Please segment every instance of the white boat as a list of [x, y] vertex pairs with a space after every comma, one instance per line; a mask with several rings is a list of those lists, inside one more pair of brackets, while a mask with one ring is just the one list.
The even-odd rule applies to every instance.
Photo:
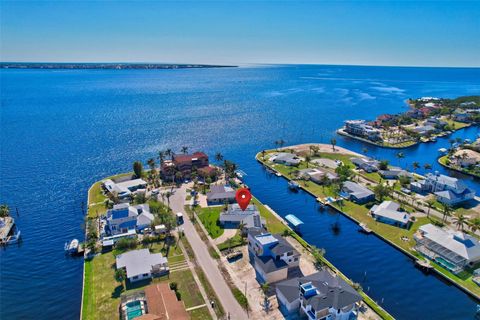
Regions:
[[74, 254], [74, 253], [78, 252], [79, 243], [78, 239], [74, 239], [69, 242], [66, 242], [65, 245], [65, 251], [70, 254]]
[[275, 174], [277, 177], [281, 177], [283, 175], [281, 173], [277, 172]]
[[293, 181], [289, 181], [288, 183], [288, 187], [293, 190], [295, 190], [299, 189], [300, 185], [297, 183]]

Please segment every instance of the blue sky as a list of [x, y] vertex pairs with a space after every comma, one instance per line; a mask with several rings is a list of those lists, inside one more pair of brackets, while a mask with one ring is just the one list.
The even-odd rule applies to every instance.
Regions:
[[419, 1], [400, 2], [378, 1], [374, 2], [268, 1], [248, 1], [244, 2], [224, 1], [201, 2], [111, 1], [1, 1], [0, 31], [1, 61], [118, 62], [150, 62], [238, 64], [247, 63], [297, 63], [387, 65], [454, 66], [480, 66], [480, 1], [460, 2], [433, 2]]

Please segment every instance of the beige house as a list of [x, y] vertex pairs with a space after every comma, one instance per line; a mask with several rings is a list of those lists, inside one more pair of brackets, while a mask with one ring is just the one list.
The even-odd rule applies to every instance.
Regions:
[[462, 167], [468, 167], [472, 165], [476, 165], [480, 163], [480, 153], [477, 152], [473, 150], [467, 149], [460, 149], [454, 153], [453, 158], [459, 160], [454, 160]]

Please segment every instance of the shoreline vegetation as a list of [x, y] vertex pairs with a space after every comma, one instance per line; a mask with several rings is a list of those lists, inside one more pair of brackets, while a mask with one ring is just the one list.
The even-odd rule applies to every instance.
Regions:
[[[321, 185], [305, 179], [296, 179], [299, 187], [314, 197], [321, 205], [328, 206], [360, 225], [364, 225], [380, 238], [405, 254], [416, 262], [428, 262], [434, 272], [461, 289], [477, 300], [480, 300], [480, 288], [473, 280], [473, 271], [476, 266], [457, 274], [452, 273], [435, 262], [427, 259], [413, 248], [415, 244], [413, 236], [421, 225], [429, 223], [440, 226], [447, 223], [429, 213], [431, 208], [438, 209], [438, 203], [430, 205], [426, 216], [417, 216], [408, 230], [376, 221], [369, 213], [369, 204], [359, 204], [340, 197], [340, 190], [335, 184]], [[366, 157], [352, 151], [334, 146], [312, 144], [285, 147], [278, 149], [265, 150], [256, 154], [256, 160], [273, 173], [278, 173], [288, 181], [294, 181], [295, 173], [302, 169], [315, 168], [314, 159], [327, 159], [340, 162], [349, 168], [353, 167], [350, 157]], [[373, 188], [372, 184], [383, 185], [383, 180], [378, 173], [356, 172], [351, 171], [347, 180], [356, 181], [363, 180], [363, 184], [374, 191], [378, 201], [379, 196], [384, 200], [394, 200], [401, 204], [405, 211], [410, 213], [419, 212], [425, 212], [413, 200], [411, 204], [396, 182], [389, 192], [377, 192], [377, 188]], [[291, 152], [304, 156], [309, 165], [303, 160], [297, 167], [271, 163], [267, 160], [270, 155], [280, 152]], [[314, 155], [310, 155], [312, 146], [317, 146]], [[421, 177], [414, 173], [415, 178]], [[327, 200], [332, 198], [334, 201]], [[453, 214], [452, 210], [449, 215]]]
[[379, 115], [374, 121], [360, 120], [349, 120], [345, 121], [345, 126], [337, 130], [337, 134], [362, 141], [379, 147], [399, 149], [411, 147], [420, 143], [424, 143], [436, 141], [436, 138], [447, 136], [458, 130], [480, 123], [480, 96], [466, 96], [453, 99], [449, 99], [432, 97], [424, 97], [416, 99], [408, 99], [406, 103], [410, 106], [407, 112], [396, 114], [385, 114]]
[[113, 69], [117, 70], [128, 69], [180, 69], [203, 68], [233, 68], [239, 66], [229, 65], [218, 65], [196, 64], [173, 64], [151, 63], [40, 63], [32, 62], [28, 63], [24, 62], [4, 62], [0, 64], [0, 69]]

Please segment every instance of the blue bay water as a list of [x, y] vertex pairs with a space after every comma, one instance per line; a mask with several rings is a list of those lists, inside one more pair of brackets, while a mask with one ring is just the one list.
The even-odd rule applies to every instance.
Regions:
[[[20, 210], [17, 223], [23, 234], [23, 244], [0, 250], [0, 319], [56, 318], [73, 320], [79, 316], [82, 280], [82, 260], [65, 258], [62, 245], [71, 238], [82, 238], [82, 203], [86, 202], [87, 190], [91, 183], [105, 176], [129, 170], [133, 161], [155, 157], [159, 150], [189, 146], [191, 150], [203, 150], [212, 155], [218, 151], [239, 164], [247, 174], [247, 182], [256, 196], [282, 215], [294, 213], [305, 222], [304, 239], [327, 250], [326, 256], [349, 277], [362, 284], [369, 294], [398, 319], [472, 319], [477, 304], [463, 292], [433, 276], [427, 276], [416, 269], [407, 257], [375, 237], [358, 234], [357, 226], [344, 217], [329, 211], [319, 212], [313, 198], [303, 193], [288, 193], [285, 180], [269, 176], [253, 158], [257, 151], [274, 147], [273, 141], [282, 138], [289, 144], [329, 141], [344, 120], [354, 118], [373, 118], [380, 113], [396, 113], [406, 110], [405, 100], [410, 97], [429, 96], [451, 97], [480, 94], [480, 69], [355, 67], [345, 66], [268, 66], [258, 67], [219, 69], [160, 70], [1, 70], [0, 201]], [[406, 157], [399, 164], [406, 167], [414, 161], [435, 164], [438, 148], [447, 146], [449, 137], [435, 142], [403, 150]], [[366, 146], [370, 155], [397, 163], [395, 150], [380, 149], [337, 136], [338, 144], [360, 152]], [[476, 127], [457, 132], [453, 136], [474, 139], [479, 132]], [[479, 180], [461, 176], [480, 194]], [[330, 225], [338, 220], [341, 226], [340, 234], [333, 235]], [[447, 174], [456, 175], [436, 165], [435, 169]]]

